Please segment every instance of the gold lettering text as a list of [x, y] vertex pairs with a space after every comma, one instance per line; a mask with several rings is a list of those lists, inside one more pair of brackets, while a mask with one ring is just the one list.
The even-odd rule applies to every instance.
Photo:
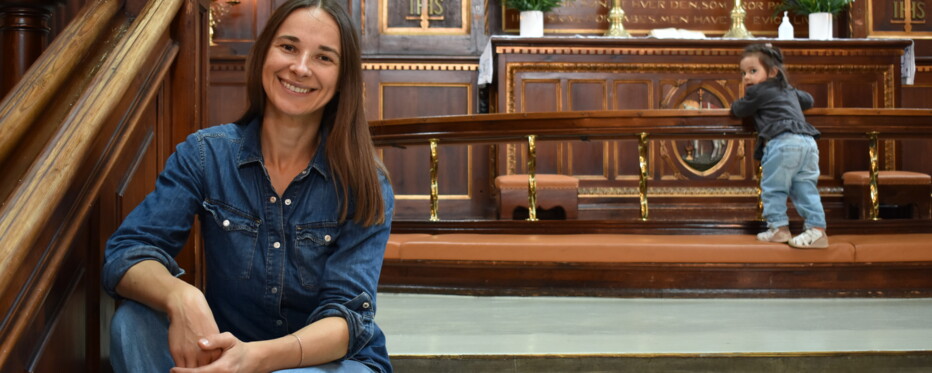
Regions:
[[443, 7], [443, 0], [431, 0], [430, 7], [430, 15], [443, 15], [444, 10]]

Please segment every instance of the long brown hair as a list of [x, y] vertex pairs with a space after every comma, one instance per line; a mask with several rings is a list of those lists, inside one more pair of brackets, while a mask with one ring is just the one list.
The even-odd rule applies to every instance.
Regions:
[[388, 173], [377, 159], [362, 103], [361, 51], [355, 27], [339, 0], [290, 0], [275, 10], [253, 46], [247, 64], [247, 94], [249, 105], [245, 113], [236, 123], [245, 124], [256, 118], [262, 118], [267, 97], [262, 82], [262, 68], [277, 30], [288, 16], [295, 10], [315, 7], [324, 10], [334, 18], [340, 30], [341, 50], [338, 91], [324, 109], [322, 126], [332, 122], [325, 150], [331, 167], [342, 203], [340, 221], [345, 221], [351, 200], [354, 207], [353, 221], [365, 226], [384, 223], [385, 207], [378, 178], [378, 170]]

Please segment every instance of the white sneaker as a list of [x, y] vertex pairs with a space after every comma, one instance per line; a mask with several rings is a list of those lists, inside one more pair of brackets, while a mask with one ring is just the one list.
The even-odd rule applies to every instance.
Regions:
[[784, 243], [790, 240], [792, 234], [786, 229], [782, 229], [780, 228], [771, 228], [764, 232], [758, 233], [757, 238], [758, 240], [768, 242]]
[[809, 228], [801, 234], [792, 238], [789, 242], [789, 245], [795, 248], [799, 248], [803, 249], [810, 248], [827, 248], [829, 244], [826, 234], [821, 229]]

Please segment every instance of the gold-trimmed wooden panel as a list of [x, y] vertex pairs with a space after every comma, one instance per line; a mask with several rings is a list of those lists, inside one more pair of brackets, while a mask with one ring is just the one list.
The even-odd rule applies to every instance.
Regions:
[[[520, 73], [561, 73], [642, 74], [671, 74], [697, 76], [701, 74], [718, 75], [733, 73], [737, 81], [737, 64], [667, 64], [635, 63], [631, 64], [621, 63], [580, 63], [558, 62], [508, 62], [505, 67], [505, 87], [506, 112], [515, 112], [515, 81]], [[808, 65], [786, 64], [787, 70], [791, 73], [808, 73], [821, 75], [831, 73], [836, 75], [851, 74], [876, 74], [882, 76], [882, 99], [884, 107], [893, 108], [895, 100], [894, 67], [889, 65]], [[525, 84], [526, 79], [522, 79], [522, 84]]]
[[[466, 104], [465, 110], [461, 114], [473, 114], [473, 86], [469, 83], [433, 83], [411, 82], [383, 82], [379, 84], [379, 96], [378, 100], [379, 106], [378, 119], [387, 119], [396, 117], [413, 116], [444, 115], [454, 114], [451, 112], [433, 113], [429, 112], [430, 108], [428, 107], [408, 115], [394, 116], [386, 117], [385, 112], [385, 106], [386, 88], [397, 87], [422, 88], [426, 87], [431, 88], [454, 88], [465, 89], [465, 100], [461, 101]], [[405, 100], [417, 104], [419, 101], [416, 96], [408, 96]], [[424, 105], [434, 105], [434, 100], [423, 100]], [[429, 96], [436, 98], [436, 94]], [[445, 102], [457, 102], [454, 100]]]
[[379, 11], [379, 30], [382, 35], [428, 35], [432, 36], [441, 35], [470, 35], [471, 14], [469, 7], [469, 0], [451, 0], [446, 1], [453, 3], [449, 6], [442, 0], [416, 0], [400, 1], [378, 0]]

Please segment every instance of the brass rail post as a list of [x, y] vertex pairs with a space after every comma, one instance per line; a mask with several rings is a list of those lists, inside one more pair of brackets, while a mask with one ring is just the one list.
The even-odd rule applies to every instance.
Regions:
[[872, 131], [867, 133], [869, 140], [869, 150], [870, 172], [869, 191], [871, 203], [871, 207], [869, 215], [869, 220], [879, 220], [879, 205], [878, 182], [878, 172], [879, 168], [878, 151], [878, 132]]
[[762, 163], [758, 162], [756, 169], [756, 175], [758, 180], [758, 184], [756, 185], [757, 207], [757, 220], [761, 221], [765, 220], [763, 216], [763, 208], [762, 189], [761, 185], [762, 181], [762, 171], [763, 173]]
[[536, 135], [528, 135], [528, 159], [527, 163], [528, 175], [528, 206], [529, 214], [528, 221], [538, 221], [536, 214], [536, 180], [535, 176], [536, 168], [536, 143], [535, 145]]
[[428, 141], [430, 141], [430, 168], [429, 172], [430, 180], [430, 216], [429, 221], [439, 221], [438, 212], [439, 198], [438, 175], [438, 165], [439, 163], [438, 148], [439, 139], [433, 138]]
[[639, 182], [640, 213], [642, 221], [648, 221], [648, 215], [647, 184], [649, 170], [648, 169], [648, 134], [645, 132], [641, 132], [639, 136], [638, 152], [639, 156], [639, 168], [640, 166]]

